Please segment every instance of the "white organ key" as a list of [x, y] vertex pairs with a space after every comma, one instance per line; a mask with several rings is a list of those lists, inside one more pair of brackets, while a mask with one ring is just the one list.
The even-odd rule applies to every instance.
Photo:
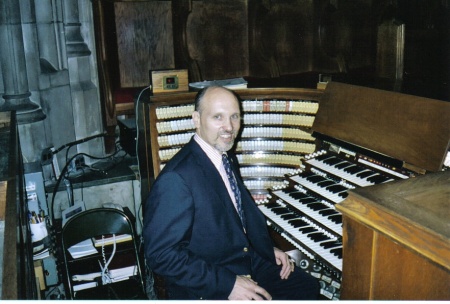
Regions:
[[[358, 168], [356, 164], [349, 163], [348, 161], [338, 158], [334, 156], [330, 155], [331, 156], [324, 156], [319, 159], [314, 158], [306, 161], [308, 164], [346, 180], [358, 186], [363, 187], [374, 185], [377, 183], [371, 180], [377, 177], [382, 178], [382, 182], [388, 182], [394, 179], [385, 178], [385, 179], [376, 172], [368, 168], [360, 168], [364, 170], [353, 173], [351, 169]], [[323, 162], [327, 160], [334, 160], [337, 161], [330, 164], [325, 162]], [[395, 173], [399, 175], [401, 174]], [[362, 175], [361, 177], [358, 175]]]
[[[288, 233], [302, 244], [326, 261], [332, 265], [338, 270], [342, 271], [342, 258], [337, 256], [331, 252], [334, 250], [341, 250], [342, 245], [337, 246], [330, 249], [325, 249], [321, 244], [333, 241], [338, 242], [337, 238], [322, 236], [326, 239], [319, 241], [315, 241], [310, 237], [318, 232], [325, 232], [320, 228], [313, 225], [307, 218], [303, 217], [297, 218], [297, 220], [302, 220], [309, 224], [301, 228], [295, 227], [286, 220], [281, 217], [285, 214], [279, 215], [266, 205], [260, 205], [259, 207], [265, 216], [271, 220], [286, 232]], [[303, 233], [299, 230], [302, 228], [306, 229], [315, 230], [308, 233]], [[286, 214], [289, 214], [288, 210]]]
[[[318, 222], [321, 223], [332, 230], [339, 235], [342, 235], [342, 224], [338, 224], [334, 222], [327, 217], [319, 213], [320, 211], [313, 210], [306, 205], [302, 204], [297, 200], [293, 198], [288, 194], [281, 190], [273, 191], [273, 194], [284, 200], [289, 204], [312, 218]], [[334, 207], [328, 207], [335, 210]], [[326, 204], [324, 201], [320, 203]]]
[[342, 192], [335, 193], [330, 191], [322, 187], [321, 187], [314, 183], [309, 181], [309, 180], [304, 177], [297, 175], [293, 176], [289, 178], [291, 179], [302, 186], [303, 186], [319, 194], [329, 200], [335, 203], [339, 203], [346, 199], [338, 194]]

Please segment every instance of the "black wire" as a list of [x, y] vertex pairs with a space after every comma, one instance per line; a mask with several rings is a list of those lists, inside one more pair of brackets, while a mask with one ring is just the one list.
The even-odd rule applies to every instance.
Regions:
[[54, 290], [58, 290], [58, 295], [61, 295], [61, 290], [60, 292], [59, 286], [56, 286], [54, 287], [47, 293], [45, 298], [47, 299], [56, 291]]
[[98, 134], [88, 137], [72, 142], [66, 144], [60, 147], [52, 153], [54, 154], [52, 155], [56, 154], [62, 150], [67, 147], [69, 147], [88, 141], [96, 138], [98, 137], [105, 136], [109, 135], [106, 132]]
[[[108, 156], [102, 157], [98, 157], [94, 156], [84, 153], [78, 153], [72, 156], [66, 163], [60, 174], [59, 178], [58, 178], [53, 190], [52, 196], [51, 207], [50, 206], [52, 213], [52, 225], [55, 221], [54, 212], [54, 207], [55, 197], [62, 179], [65, 178], [69, 178], [70, 174], [66, 175], [67, 172], [70, 164], [77, 156], [82, 155], [88, 157], [92, 159], [100, 160], [112, 158], [116, 155], [122, 151], [123, 150], [119, 150], [115, 149], [117, 150], [112, 154]], [[90, 170], [99, 172], [103, 172], [103, 173], [111, 169], [117, 165], [119, 163], [113, 163], [113, 165], [107, 168], [103, 169], [96, 168], [93, 166], [88, 167]], [[126, 153], [123, 157], [122, 155], [121, 158], [119, 162], [120, 163], [126, 155]]]

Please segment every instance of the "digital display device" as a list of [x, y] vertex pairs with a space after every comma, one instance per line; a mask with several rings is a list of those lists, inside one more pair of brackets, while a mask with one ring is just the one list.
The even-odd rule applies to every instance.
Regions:
[[178, 76], [174, 75], [170, 75], [172, 76], [164, 76], [163, 79], [163, 88], [167, 90], [173, 90], [178, 89]]
[[178, 70], [168, 70], [150, 70], [150, 80], [152, 92], [154, 94], [159, 94], [179, 92], [188, 92], [189, 90], [188, 72], [186, 69]]

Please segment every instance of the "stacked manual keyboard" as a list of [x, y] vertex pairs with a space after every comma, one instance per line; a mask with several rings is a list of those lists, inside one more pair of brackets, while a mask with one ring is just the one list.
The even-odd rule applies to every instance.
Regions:
[[387, 169], [361, 155], [344, 153], [337, 153], [324, 150], [305, 156], [298, 170], [285, 176], [284, 184], [271, 188], [265, 200], [258, 201], [259, 207], [266, 217], [268, 225], [294, 247], [301, 252], [301, 259], [297, 264], [302, 268], [318, 279], [321, 285], [321, 294], [323, 298], [338, 300], [340, 295], [340, 285], [342, 273], [342, 256], [343, 252], [342, 237], [342, 216], [334, 207], [347, 197], [348, 191], [355, 188], [368, 186], [408, 177], [407, 175]]

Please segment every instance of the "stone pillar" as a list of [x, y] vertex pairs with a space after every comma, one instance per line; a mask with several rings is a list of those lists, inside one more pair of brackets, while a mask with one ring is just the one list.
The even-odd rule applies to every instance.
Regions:
[[[97, 74], [97, 66], [95, 56], [95, 42], [89, 46], [87, 43], [93, 36], [92, 2], [84, 0], [62, 0], [62, 4], [64, 16], [64, 28], [66, 41], [66, 45], [68, 68], [72, 101], [72, 108], [74, 119], [75, 134], [77, 139], [89, 137], [94, 134], [103, 133], [103, 125]], [[99, 137], [77, 146], [77, 152], [83, 152], [90, 155], [104, 155], [104, 147], [103, 138]], [[85, 159], [88, 164], [93, 160]], [[94, 49], [91, 53], [91, 48]]]
[[30, 99], [31, 94], [29, 90], [26, 69], [26, 65], [24, 47], [21, 23], [21, 17], [19, 1], [0, 0], [0, 58], [4, 87], [4, 93], [3, 97], [5, 101], [0, 106], [0, 111], [16, 111], [18, 124], [24, 124], [42, 120], [46, 117], [39, 105], [33, 103]]
[[78, 1], [68, 0], [63, 0], [64, 20], [64, 26], [66, 42], [67, 54], [68, 57], [72, 57], [89, 56], [91, 52], [85, 42], [81, 34], [81, 24], [79, 18], [79, 10]]

